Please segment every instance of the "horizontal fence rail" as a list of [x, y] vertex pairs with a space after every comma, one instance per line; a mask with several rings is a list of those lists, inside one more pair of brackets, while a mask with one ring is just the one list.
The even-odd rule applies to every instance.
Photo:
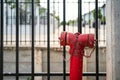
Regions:
[[[99, 49], [101, 47], [106, 46], [106, 17], [105, 12], [106, 6], [106, 2], [97, 0], [93, 1], [79, 0], [1, 0], [0, 3], [0, 55], [0, 80], [6, 80], [10, 78], [10, 80], [20, 80], [24, 79], [29, 80], [37, 80], [37, 76], [41, 80], [52, 80], [52, 77], [56, 76], [60, 76], [63, 78], [59, 78], [63, 80], [68, 80], [69, 72], [67, 67], [69, 62], [67, 63], [64, 59], [68, 58], [67, 54], [68, 52], [68, 47], [64, 46], [62, 52], [61, 52], [63, 57], [62, 64], [62, 68], [61, 72], [54, 72], [51, 70], [52, 62], [51, 64], [52, 58], [51, 60], [53, 52], [52, 54], [51, 48], [56, 47], [60, 49], [61, 49], [60, 46], [58, 36], [59, 38], [61, 31], [66, 31], [74, 33], [78, 32], [82, 34], [86, 34], [91, 33], [95, 34], [96, 44], [96, 48], [94, 56], [95, 65], [94, 63], [95, 70], [91, 71], [83, 72], [83, 77], [88, 77], [88, 80], [90, 76], [95, 77], [94, 79], [99, 80], [100, 77], [104, 77], [106, 76], [106, 72], [101, 72], [100, 69], [100, 63], [99, 59], [101, 59]], [[21, 71], [20, 67], [24, 67], [22, 66], [21, 65], [21, 47], [25, 47], [30, 48], [29, 53], [30, 57], [28, 62], [24, 62], [24, 65], [29, 64], [28, 69], [30, 66], [30, 71], [26, 72], [21, 72]], [[45, 71], [37, 72], [35, 71], [36, 65], [35, 66], [36, 57], [36, 53], [40, 53], [35, 51], [40, 49], [42, 47], [41, 52], [42, 51], [46, 54], [41, 54], [46, 56], [44, 61], [43, 56], [41, 57], [44, 62], [45, 63], [40, 65], [45, 65], [46, 70]], [[6, 65], [5, 62], [9, 64], [5, 58], [5, 56], [4, 51], [6, 54], [5, 50], [9, 47], [10, 48], [11, 47], [14, 53], [14, 62], [11, 62], [11, 64], [15, 70], [11, 72], [10, 70], [5, 70], [4, 66]], [[47, 49], [45, 53], [43, 49], [44, 48]], [[26, 78], [21, 78], [21, 77], [25, 77]], [[12, 65], [13, 63], [16, 65]], [[24, 56], [26, 56], [25, 53]], [[12, 59], [13, 55], [11, 58]]]

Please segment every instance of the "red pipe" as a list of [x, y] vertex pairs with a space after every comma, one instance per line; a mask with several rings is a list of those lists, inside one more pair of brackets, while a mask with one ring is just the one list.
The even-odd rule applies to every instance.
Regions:
[[85, 34], [81, 35], [80, 33], [76, 33], [74, 34], [66, 32], [62, 32], [60, 38], [59, 36], [60, 44], [60, 45], [64, 46], [69, 45], [70, 47], [70, 48], [69, 52], [71, 56], [70, 59], [70, 80], [82, 80], [82, 75], [83, 63], [84, 49], [86, 46], [91, 48], [94, 47], [94, 35], [92, 34]]
[[80, 50], [75, 49], [73, 54], [71, 55], [70, 60], [70, 80], [82, 80], [82, 76], [83, 62], [83, 55], [82, 54], [84, 53], [82, 53], [84, 49], [84, 47], [81, 47]]
[[75, 34], [76, 39], [73, 44], [70, 45], [70, 51], [69, 52], [71, 56], [70, 59], [70, 80], [82, 80], [82, 76], [83, 62], [83, 58], [84, 50], [84, 46], [83, 45], [79, 45], [78, 38], [78, 36], [81, 34]]

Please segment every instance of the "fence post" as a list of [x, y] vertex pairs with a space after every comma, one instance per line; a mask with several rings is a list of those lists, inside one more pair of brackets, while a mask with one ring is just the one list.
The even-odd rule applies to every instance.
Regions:
[[107, 63], [106, 61], [107, 65], [107, 69], [106, 67], [107, 71], [107, 80], [120, 80], [120, 10], [119, 8], [120, 0], [107, 0], [107, 6], [106, 4], [107, 8], [106, 6], [107, 13], [107, 17], [106, 15], [107, 21], [106, 19], [107, 23], [107, 57], [106, 59]]
[[4, 12], [3, 7], [3, 0], [1, 0], [0, 5], [0, 80], [3, 80], [3, 31], [4, 21], [3, 16]]

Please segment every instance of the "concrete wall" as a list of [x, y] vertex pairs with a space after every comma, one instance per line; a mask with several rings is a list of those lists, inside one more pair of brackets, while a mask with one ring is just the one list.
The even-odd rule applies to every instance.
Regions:
[[107, 47], [106, 45], [107, 49], [107, 80], [120, 80], [120, 8], [119, 3], [120, 5], [120, 0], [107, 0], [106, 8], [107, 12], [106, 10], [107, 14], [106, 12], [107, 16], [106, 17], [107, 24], [106, 28], [107, 26], [107, 32], [106, 30], [107, 34], [106, 32], [107, 36], [106, 35], [107, 39]]
[[[31, 51], [30, 49], [32, 48], [26, 47], [21, 47], [19, 53], [19, 69], [20, 73], [27, 73], [25, 72], [30, 73], [31, 71]], [[63, 72], [63, 60], [62, 51], [59, 50], [59, 48], [51, 48], [50, 51], [50, 72]], [[36, 47], [35, 50], [35, 71], [36, 73], [43, 72], [47, 72], [47, 50], [46, 48]], [[15, 71], [15, 62], [16, 58], [15, 49], [14, 47], [5, 47], [4, 50], [4, 72], [7, 73], [14, 73]], [[95, 50], [94, 52], [91, 57], [92, 58], [84, 58], [83, 71], [85, 72], [89, 71], [87, 72], [94, 72], [95, 70]], [[100, 60], [99, 62], [100, 70], [101, 72], [105, 72], [106, 70], [106, 48], [104, 47], [100, 47], [99, 50], [99, 56]], [[69, 57], [68, 50], [66, 56], [67, 56], [66, 67], [66, 72], [69, 72]], [[61, 76], [50, 76], [51, 80], [61, 80], [64, 78]], [[83, 77], [83, 80], [95, 80], [95, 77]], [[46, 78], [48, 77], [35, 77], [36, 79], [34, 80], [47, 80]], [[15, 77], [4, 77], [4, 80], [15, 80]], [[27, 79], [29, 76], [25, 77], [20, 77], [20, 80], [27, 80]], [[91, 49], [87, 49], [87, 47], [85, 53], [89, 53]], [[100, 80], [105, 80], [105, 77], [100, 77]], [[66, 76], [67, 80], [69, 80], [69, 76]]]
[[[99, 72], [106, 72], [106, 48], [104, 47], [100, 47], [99, 50]], [[87, 68], [86, 71], [89, 72], [95, 72], [96, 70], [95, 62], [96, 64], [95, 57], [95, 50], [93, 54], [92, 54], [91, 58], [88, 58], [87, 61], [86, 65], [87, 63], [86, 68]], [[87, 80], [96, 80], [96, 77], [87, 77]], [[106, 80], [106, 77], [99, 77], [99, 80]], [[91, 50], [88, 49], [85, 51], [89, 52]]]

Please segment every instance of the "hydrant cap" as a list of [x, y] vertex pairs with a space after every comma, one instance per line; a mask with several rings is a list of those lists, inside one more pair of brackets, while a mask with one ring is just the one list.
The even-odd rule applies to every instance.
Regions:
[[61, 31], [61, 34], [59, 38], [60, 42], [60, 45], [65, 46], [66, 44], [66, 40], [67, 32], [63, 31], [62, 33]]
[[78, 41], [82, 44], [80, 45], [84, 45], [86, 47], [93, 48], [94, 46], [94, 34], [83, 34], [79, 35]]
[[73, 42], [75, 41], [75, 35], [72, 33], [63, 31], [62, 33], [61, 31], [61, 34], [59, 38], [60, 42], [60, 46], [61, 44], [62, 46], [74, 44]]

